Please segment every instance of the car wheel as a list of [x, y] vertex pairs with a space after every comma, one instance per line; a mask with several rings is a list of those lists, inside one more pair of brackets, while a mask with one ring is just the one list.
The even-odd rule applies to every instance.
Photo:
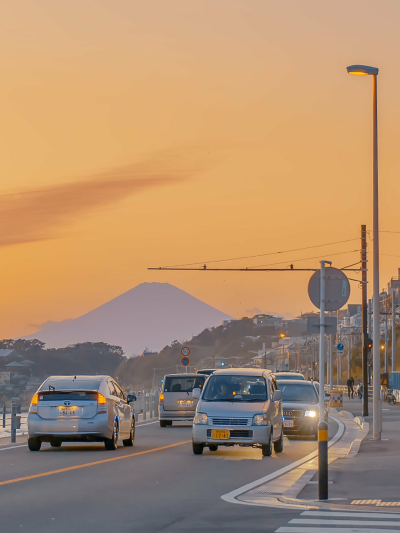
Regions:
[[112, 437], [109, 439], [105, 439], [104, 442], [106, 450], [116, 450], [118, 446], [117, 444], [118, 440], [118, 427], [116, 422], [114, 425]]
[[160, 420], [160, 426], [161, 428], [165, 428], [167, 425], [167, 421], [163, 420]]
[[284, 445], [283, 436], [283, 432], [282, 432], [279, 440], [275, 442], [274, 443], [274, 450], [276, 453], [280, 453], [283, 452], [283, 443]]
[[218, 445], [209, 445], [209, 450], [212, 451], [213, 451], [213, 452], [218, 450]]
[[199, 455], [203, 453], [203, 449], [204, 447], [203, 443], [194, 443], [192, 440], [192, 446], [193, 454]]
[[38, 438], [28, 438], [28, 449], [31, 451], [39, 451], [41, 447], [41, 440]]
[[172, 426], [173, 422], [171, 421], [167, 421], [167, 425], [170, 426]]
[[269, 443], [267, 445], [263, 445], [261, 446], [262, 450], [262, 456], [271, 456], [272, 454], [272, 435], [270, 435]]
[[63, 442], [59, 439], [51, 439], [50, 441], [50, 445], [53, 447], [61, 447], [62, 443]]
[[134, 426], [132, 426], [131, 429], [130, 433], [130, 437], [127, 439], [125, 439], [122, 441], [124, 446], [127, 447], [132, 447], [134, 442], [135, 430]]

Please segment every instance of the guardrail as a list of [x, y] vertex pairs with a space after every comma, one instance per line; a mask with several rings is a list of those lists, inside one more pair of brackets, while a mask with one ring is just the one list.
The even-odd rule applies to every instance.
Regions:
[[158, 417], [159, 413], [159, 393], [157, 390], [155, 393], [138, 396], [136, 401], [131, 404], [135, 412], [136, 416], [136, 421], [139, 421], [139, 416], [141, 415], [141, 422], [151, 418]]

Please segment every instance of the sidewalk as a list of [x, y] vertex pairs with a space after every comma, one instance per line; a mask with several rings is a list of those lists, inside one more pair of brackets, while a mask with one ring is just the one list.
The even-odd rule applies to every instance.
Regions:
[[[391, 505], [383, 505], [384, 502], [400, 502], [400, 406], [393, 406], [383, 403], [383, 422], [382, 441], [372, 441], [372, 402], [369, 402], [369, 416], [364, 418], [370, 425], [370, 431], [361, 444], [359, 452], [355, 457], [336, 460], [329, 468], [329, 485], [329, 500], [337, 499], [338, 503], [358, 505], [352, 502], [356, 500], [379, 500], [370, 504], [380, 507], [391, 507]], [[361, 399], [350, 400], [346, 398], [342, 409], [350, 412], [356, 416], [362, 416]], [[307, 500], [318, 499], [317, 484], [307, 484], [302, 491], [298, 494], [297, 498]], [[314, 476], [312, 480], [316, 481], [318, 477]]]

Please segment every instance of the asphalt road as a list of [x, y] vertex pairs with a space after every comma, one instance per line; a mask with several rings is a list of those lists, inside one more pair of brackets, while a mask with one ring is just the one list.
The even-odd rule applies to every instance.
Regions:
[[[299, 512], [232, 504], [222, 501], [221, 495], [275, 471], [316, 449], [317, 443], [309, 440], [285, 439], [284, 453], [263, 458], [260, 450], [248, 448], [221, 448], [216, 452], [205, 451], [201, 457], [193, 455], [191, 449], [191, 427], [176, 425], [161, 429], [157, 423], [147, 423], [137, 426], [134, 448], [121, 447], [115, 452], [105, 451], [103, 444], [89, 445], [67, 444], [55, 449], [44, 443], [40, 452], [31, 452], [20, 442], [13, 449], [5, 442], [0, 443], [0, 533], [14, 533], [18, 531], [33, 533], [110, 532], [126, 533], [219, 532], [263, 533], [273, 531]], [[330, 421], [330, 439], [338, 429], [336, 423]]]

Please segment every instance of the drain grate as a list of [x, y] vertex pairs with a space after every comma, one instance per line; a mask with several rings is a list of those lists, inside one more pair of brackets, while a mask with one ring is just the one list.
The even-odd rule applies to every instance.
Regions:
[[276, 492], [271, 492], [261, 491], [257, 491], [256, 494], [259, 495], [267, 495], [276, 496], [280, 496], [284, 493]]

